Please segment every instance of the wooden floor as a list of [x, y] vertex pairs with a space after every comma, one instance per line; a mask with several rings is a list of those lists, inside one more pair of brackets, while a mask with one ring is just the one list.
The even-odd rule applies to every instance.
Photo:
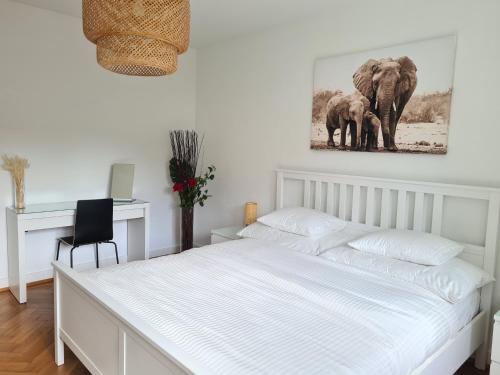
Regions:
[[[89, 373], [67, 347], [65, 351], [65, 366], [57, 367], [54, 362], [53, 306], [53, 291], [52, 284], [46, 284], [28, 288], [28, 297], [29, 303], [20, 306], [9, 292], [0, 292], [0, 375], [13, 374], [41, 374], [45, 375], [54, 374], [69, 374], [76, 375]], [[485, 375], [489, 372], [480, 371], [474, 368], [471, 363], [467, 363], [455, 375]]]
[[9, 292], [0, 293], [0, 375], [13, 374], [71, 374], [75, 375], [84, 374], [90, 374], [68, 348], [65, 349], [65, 365], [58, 368], [54, 363], [53, 300], [53, 289], [52, 284], [46, 284], [28, 288], [28, 303], [21, 306]]

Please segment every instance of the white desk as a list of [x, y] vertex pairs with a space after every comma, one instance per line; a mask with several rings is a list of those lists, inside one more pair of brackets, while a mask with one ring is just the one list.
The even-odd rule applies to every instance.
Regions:
[[[25, 253], [25, 232], [30, 231], [74, 226], [76, 202], [62, 202], [56, 203], [29, 205], [24, 209], [20, 210], [12, 208], [7, 208], [7, 229], [9, 288], [12, 293], [20, 303], [27, 303]], [[114, 202], [113, 221], [120, 221], [127, 220], [127, 257], [128, 261], [149, 259], [149, 212], [150, 206], [148, 202], [137, 200], [133, 202]]]

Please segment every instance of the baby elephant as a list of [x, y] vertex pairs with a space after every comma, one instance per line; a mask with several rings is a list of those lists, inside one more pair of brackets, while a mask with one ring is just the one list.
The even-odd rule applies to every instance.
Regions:
[[[381, 125], [379, 118], [371, 112], [367, 111], [364, 115], [362, 130], [361, 135], [361, 148], [367, 151], [378, 150], [378, 136]], [[354, 126], [351, 126], [351, 131], [353, 130]]]
[[341, 129], [341, 139], [339, 149], [344, 150], [346, 146], [346, 140], [347, 126], [349, 125], [351, 132], [351, 150], [362, 150], [366, 148], [370, 150], [377, 142], [380, 123], [376, 117], [370, 111], [370, 104], [367, 98], [363, 96], [357, 89], [354, 93], [347, 95], [340, 91], [335, 94], [330, 100], [327, 105], [327, 114], [326, 125], [328, 132], [328, 146], [335, 147], [333, 136], [336, 129]]

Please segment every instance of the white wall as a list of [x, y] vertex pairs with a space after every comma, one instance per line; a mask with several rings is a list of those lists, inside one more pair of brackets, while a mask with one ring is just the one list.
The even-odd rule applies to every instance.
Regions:
[[[151, 249], [164, 251], [177, 243], [176, 217], [178, 212], [176, 198], [167, 189], [168, 178], [167, 163], [170, 151], [168, 130], [180, 128], [195, 128], [196, 53], [192, 50], [180, 58], [178, 72], [173, 76], [162, 78], [135, 78], [117, 75], [100, 68], [95, 61], [95, 47], [84, 38], [79, 19], [5, 0], [0, 1], [0, 153], [18, 154], [30, 159], [31, 167], [27, 172], [26, 203], [64, 201], [107, 196], [111, 165], [116, 162], [136, 163], [134, 195], [152, 202], [151, 215]], [[42, 231], [28, 233], [28, 270], [31, 280], [51, 276], [50, 262], [55, 252], [55, 236], [65, 231]], [[0, 288], [7, 285], [7, 266], [4, 209], [0, 213]], [[0, 171], [0, 200], [3, 207], [13, 203], [11, 180], [8, 172]], [[125, 250], [125, 224], [116, 224], [115, 230], [122, 254]], [[93, 261], [93, 250], [75, 252], [75, 262]], [[102, 257], [113, 256], [111, 247], [107, 252], [103, 249]]]
[[[113, 162], [131, 162], [136, 164], [135, 196], [152, 201], [152, 250], [169, 248], [177, 244], [176, 229], [177, 200], [167, 191], [168, 129], [195, 127], [205, 134], [205, 164], [214, 163], [218, 169], [215, 183], [210, 186], [212, 197], [205, 208], [197, 210], [196, 231], [199, 242], [207, 242], [210, 228], [242, 222], [244, 201], [258, 200], [260, 214], [274, 208], [274, 169], [280, 167], [301, 168], [352, 174], [495, 186], [500, 186], [500, 176], [498, 143], [500, 128], [493, 114], [498, 102], [500, 47], [500, 25], [495, 17], [500, 13], [500, 3], [494, 0], [471, 2], [452, 0], [415, 2], [411, 5], [395, 2], [381, 11], [360, 5], [347, 5], [333, 14], [207, 47], [180, 57], [179, 72], [168, 78], [129, 78], [110, 73], [96, 65], [94, 46], [83, 38], [80, 20], [5, 0], [0, 0], [0, 153], [17, 153], [32, 161], [27, 174], [27, 202], [45, 202], [100, 197], [107, 194], [110, 167]], [[309, 150], [313, 65], [316, 58], [386, 46], [457, 32], [458, 42], [451, 129], [448, 156], [430, 156], [319, 152]], [[50, 273], [50, 261], [55, 249], [54, 237], [62, 231], [42, 231], [28, 234], [29, 270], [34, 278]], [[6, 285], [7, 269], [4, 212], [0, 210], [0, 287]], [[12, 188], [9, 173], [0, 171], [0, 199], [4, 206], [12, 204]], [[115, 227], [123, 251], [124, 225]], [[78, 261], [91, 261], [91, 251]]]
[[[200, 241], [207, 241], [210, 228], [243, 223], [243, 202], [253, 200], [258, 201], [260, 214], [274, 208], [275, 178], [274, 169], [284, 167], [362, 175], [500, 187], [500, 124], [495, 114], [499, 98], [500, 25], [497, 18], [500, 13], [500, 1], [486, 0], [474, 2], [447, 0], [436, 2], [392, 2], [378, 10], [362, 5], [347, 5], [334, 13], [302, 23], [267, 31], [260, 34], [207, 47], [198, 50], [197, 130], [206, 133], [206, 158], [218, 166], [216, 181], [210, 190], [214, 197], [209, 200], [206, 209], [198, 210], [197, 236]], [[312, 99], [313, 66], [316, 58], [365, 50], [443, 35], [457, 33], [458, 39], [453, 102], [448, 155], [440, 156], [349, 153], [312, 151], [309, 147]], [[500, 307], [500, 288], [497, 288], [497, 307]]]

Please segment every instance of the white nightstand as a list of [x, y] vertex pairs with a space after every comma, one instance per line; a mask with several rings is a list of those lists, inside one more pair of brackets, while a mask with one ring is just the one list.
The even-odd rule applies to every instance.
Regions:
[[500, 311], [495, 314], [494, 319], [493, 338], [492, 343], [491, 356], [490, 375], [500, 375]]
[[236, 240], [242, 238], [237, 235], [237, 234], [242, 228], [243, 230], [243, 226], [235, 226], [231, 227], [227, 227], [218, 229], [211, 230], [211, 244], [214, 244], [229, 241]]

